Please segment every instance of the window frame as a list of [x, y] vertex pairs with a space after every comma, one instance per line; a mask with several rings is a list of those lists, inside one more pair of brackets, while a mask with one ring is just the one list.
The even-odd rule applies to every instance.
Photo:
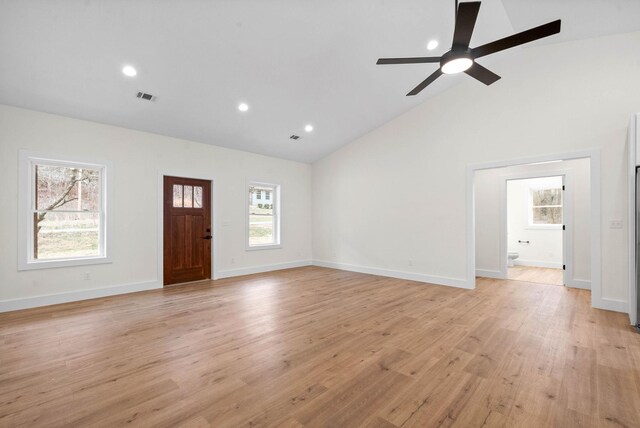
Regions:
[[[97, 161], [86, 157], [53, 155], [21, 150], [19, 156], [18, 235], [18, 271], [111, 263], [110, 247], [111, 243], [111, 212], [112, 188], [111, 163], [106, 161]], [[100, 175], [100, 206], [99, 255], [93, 256], [40, 260], [34, 259], [34, 238], [33, 215], [35, 208], [35, 164], [93, 169], [98, 170]]]
[[[282, 248], [281, 219], [281, 205], [280, 201], [281, 189], [281, 185], [279, 184], [253, 180], [248, 180], [245, 189], [245, 208], [246, 212], [245, 217], [245, 235], [245, 247], [246, 251], [250, 251], [274, 249], [278, 249]], [[271, 244], [266, 244], [250, 245], [250, 213], [251, 197], [249, 191], [251, 186], [271, 187], [271, 204], [273, 205], [274, 219], [274, 231], [275, 243]]]
[[[554, 186], [544, 187], [533, 187], [529, 188], [528, 203], [528, 224], [527, 229], [549, 229], [551, 230], [562, 229], [564, 222], [565, 211], [564, 202], [564, 195], [561, 184], [559, 188]], [[559, 224], [542, 224], [533, 222], [533, 212], [534, 208], [544, 208], [546, 207], [558, 207], [562, 208], [562, 222]], [[555, 205], [533, 206], [533, 192], [543, 190], [552, 190], [555, 189], [559, 189], [562, 200], [562, 205]]]

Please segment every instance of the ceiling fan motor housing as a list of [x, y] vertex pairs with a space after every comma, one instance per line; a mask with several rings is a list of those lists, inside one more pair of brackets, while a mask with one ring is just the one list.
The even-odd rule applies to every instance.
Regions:
[[473, 61], [474, 59], [470, 49], [466, 48], [457, 47], [453, 47], [453, 48], [444, 54], [442, 56], [440, 60], [440, 65], [441, 67], [453, 60], [465, 58]]

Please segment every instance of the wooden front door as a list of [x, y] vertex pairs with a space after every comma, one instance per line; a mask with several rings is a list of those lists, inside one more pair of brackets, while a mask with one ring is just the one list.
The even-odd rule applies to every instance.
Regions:
[[164, 285], [202, 280], [211, 278], [211, 181], [164, 176]]

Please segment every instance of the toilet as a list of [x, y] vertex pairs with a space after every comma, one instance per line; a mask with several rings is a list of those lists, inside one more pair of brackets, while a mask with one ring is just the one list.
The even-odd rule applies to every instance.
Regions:
[[508, 267], [514, 267], [514, 261], [519, 258], [519, 253], [517, 252], [508, 252]]

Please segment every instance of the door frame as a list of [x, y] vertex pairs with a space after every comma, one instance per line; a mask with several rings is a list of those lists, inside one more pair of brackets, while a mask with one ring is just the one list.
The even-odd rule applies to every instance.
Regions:
[[570, 177], [570, 169], [562, 168], [554, 171], [506, 174], [501, 177], [500, 216], [500, 249], [501, 259], [500, 263], [501, 273], [504, 279], [508, 278], [507, 258], [508, 248], [508, 194], [507, 190], [509, 181], [513, 181], [552, 177], [562, 177], [562, 185], [566, 187], [562, 194], [563, 224], [565, 228], [562, 238], [562, 264], [566, 267], [563, 271], [563, 286], [574, 287], [569, 284], [569, 279], [573, 277], [573, 267], [572, 263], [573, 257], [573, 208], [572, 204], [573, 193], [572, 189], [573, 185], [569, 185]]
[[591, 204], [591, 214], [590, 218], [591, 236], [591, 300], [592, 307], [617, 311], [628, 311], [628, 302], [620, 302], [615, 300], [603, 298], [601, 285], [602, 279], [601, 240], [601, 166], [599, 149], [586, 150], [567, 153], [554, 154], [468, 165], [466, 177], [466, 219], [467, 251], [467, 288], [476, 289], [475, 234], [475, 214], [474, 193], [475, 171], [480, 170], [559, 160], [568, 160], [584, 158], [590, 158]]
[[217, 198], [216, 181], [214, 176], [203, 174], [193, 174], [191, 172], [168, 170], [158, 172], [158, 193], [157, 214], [158, 218], [157, 231], [157, 276], [159, 285], [164, 288], [164, 217], [164, 176], [211, 181], [211, 193], [210, 197], [211, 203], [212, 235], [211, 254], [211, 279], [214, 280], [218, 279], [218, 256], [217, 245], [218, 225], [217, 216], [215, 215], [217, 203]]

